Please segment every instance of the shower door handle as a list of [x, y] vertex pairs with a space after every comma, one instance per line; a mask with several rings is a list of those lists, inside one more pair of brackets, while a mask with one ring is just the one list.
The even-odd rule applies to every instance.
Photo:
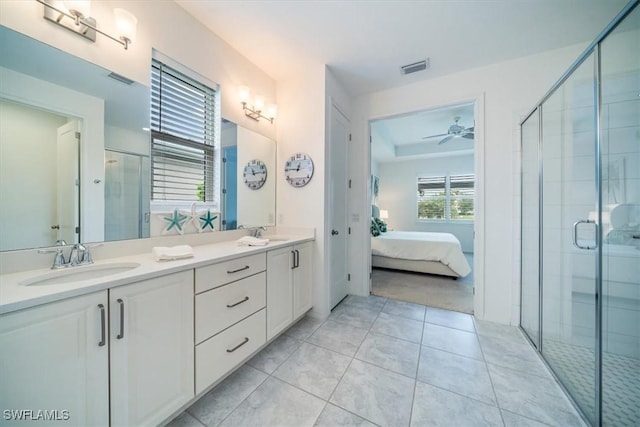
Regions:
[[597, 246], [595, 244], [592, 246], [583, 246], [578, 243], [578, 228], [580, 224], [593, 224], [597, 231], [597, 224], [592, 220], [578, 220], [573, 224], [572, 233], [572, 242], [575, 247], [580, 249], [584, 249], [591, 250], [596, 249]]

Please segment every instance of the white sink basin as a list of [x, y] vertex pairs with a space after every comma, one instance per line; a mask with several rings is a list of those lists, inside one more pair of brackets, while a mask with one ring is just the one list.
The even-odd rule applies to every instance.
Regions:
[[291, 239], [291, 237], [290, 236], [282, 235], [266, 235], [262, 237], [266, 239], [267, 239], [271, 242], [286, 241]]
[[25, 286], [34, 285], [45, 285], [64, 284], [93, 279], [97, 279], [131, 270], [140, 266], [140, 263], [126, 263], [114, 263], [92, 264], [84, 266], [69, 267], [58, 270], [54, 270], [24, 280], [18, 283]]

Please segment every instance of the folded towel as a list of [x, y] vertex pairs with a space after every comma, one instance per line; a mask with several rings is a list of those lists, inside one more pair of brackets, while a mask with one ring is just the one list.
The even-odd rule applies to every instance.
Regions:
[[268, 244], [269, 243], [269, 239], [263, 239], [249, 236], [245, 236], [237, 240], [238, 246], [263, 246]]
[[193, 250], [191, 246], [187, 245], [177, 245], [179, 246], [167, 247], [153, 247], [152, 252], [156, 261], [165, 261], [183, 259], [193, 257]]

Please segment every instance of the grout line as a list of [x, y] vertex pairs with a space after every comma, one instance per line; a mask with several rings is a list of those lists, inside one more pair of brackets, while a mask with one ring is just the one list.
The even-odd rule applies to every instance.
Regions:
[[485, 357], [483, 348], [480, 342], [479, 336], [476, 333], [476, 338], [478, 342], [478, 346], [479, 346], [484, 364], [491, 386], [494, 396], [497, 408], [498, 408], [499, 412], [503, 425], [506, 425], [503, 414], [501, 409], [500, 400], [499, 400], [496, 392], [495, 387], [491, 373], [489, 369], [489, 365]]
[[[409, 422], [410, 426], [413, 418], [413, 409], [415, 405], [415, 398], [418, 381], [419, 372], [423, 345], [422, 344], [424, 337], [425, 321], [423, 321], [421, 337], [419, 345], [418, 360], [416, 367], [415, 378], [410, 410], [409, 417]], [[425, 309], [425, 315], [424, 317], [426, 321], [426, 315], [427, 309]]]

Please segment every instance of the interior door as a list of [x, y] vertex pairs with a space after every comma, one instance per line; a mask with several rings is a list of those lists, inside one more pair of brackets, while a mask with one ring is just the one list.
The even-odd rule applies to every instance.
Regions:
[[542, 105], [542, 205], [542, 337], [541, 350], [544, 357], [569, 392], [591, 422], [595, 424], [596, 404], [596, 330], [597, 230], [598, 225], [596, 175], [596, 107], [594, 91], [594, 57], [592, 53], [575, 71]]
[[348, 186], [347, 168], [349, 123], [347, 119], [333, 103], [331, 108], [330, 135], [330, 169], [329, 198], [329, 225], [330, 277], [331, 281], [330, 296], [331, 309], [337, 304], [348, 294], [348, 264], [347, 260], [348, 250], [348, 242], [347, 209], [348, 202], [347, 198]]
[[79, 224], [79, 147], [80, 140], [78, 120], [72, 120], [57, 129], [57, 222], [53, 227], [57, 227], [57, 240], [64, 240], [69, 244], [78, 242]]

